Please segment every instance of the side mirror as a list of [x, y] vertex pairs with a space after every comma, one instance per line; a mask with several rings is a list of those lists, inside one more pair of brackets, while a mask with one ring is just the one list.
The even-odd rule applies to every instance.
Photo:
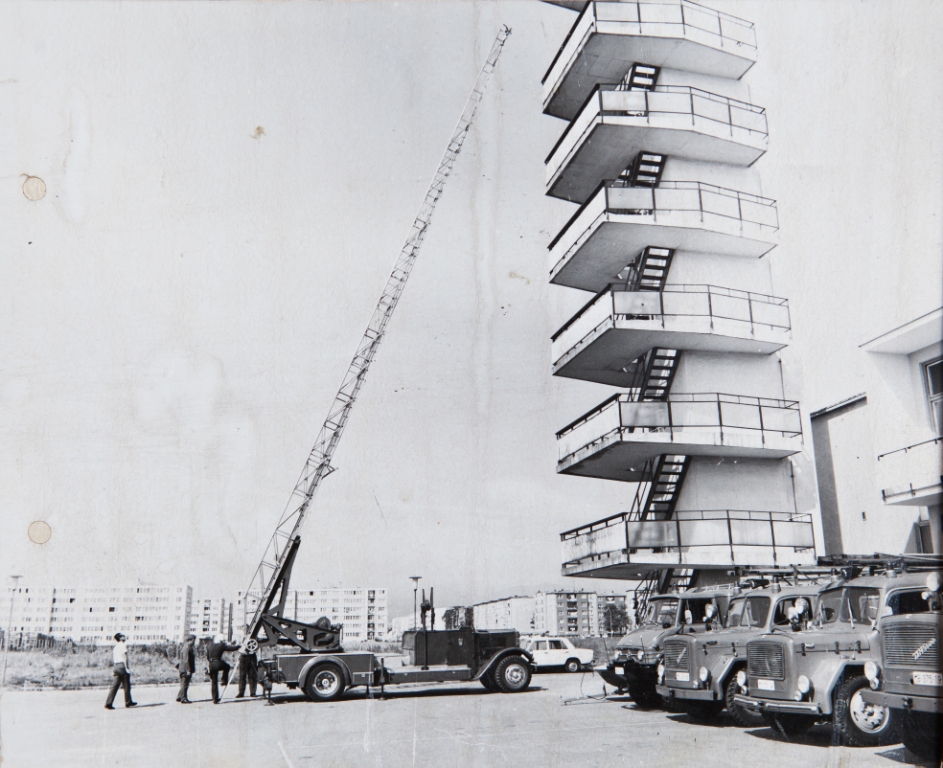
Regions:
[[690, 609], [686, 609], [684, 612], [684, 623], [687, 625], [693, 624], [693, 615]]

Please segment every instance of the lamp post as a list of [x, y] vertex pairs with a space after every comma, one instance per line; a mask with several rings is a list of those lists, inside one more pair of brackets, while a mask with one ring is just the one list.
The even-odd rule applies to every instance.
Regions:
[[7, 667], [7, 658], [12, 630], [14, 601], [19, 580], [23, 577], [20, 575], [14, 575], [10, 577], [13, 580], [14, 584], [10, 594], [10, 606], [9, 619], [4, 634], [4, 651], [2, 677], [0, 677], [0, 691], [5, 687], [5, 678]]
[[413, 576], [409, 577], [414, 583], [414, 620], [413, 624], [412, 629], [417, 629], [417, 604], [418, 584], [422, 577], [420, 576]]

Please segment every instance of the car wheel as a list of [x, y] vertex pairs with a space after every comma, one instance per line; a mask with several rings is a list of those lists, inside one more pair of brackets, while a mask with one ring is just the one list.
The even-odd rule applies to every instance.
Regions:
[[761, 727], [764, 723], [764, 719], [761, 714], [752, 712], [744, 708], [735, 702], [734, 697], [739, 691], [735, 677], [731, 677], [727, 684], [725, 691], [725, 702], [728, 713], [736, 725], [745, 728], [756, 728]]
[[629, 694], [632, 699], [639, 707], [648, 709], [661, 707], [663, 702], [662, 698], [657, 692], [654, 683], [646, 680], [630, 679], [628, 685]]
[[902, 711], [899, 723], [900, 736], [906, 748], [920, 759], [939, 764], [943, 747], [941, 743], [941, 732], [943, 725], [940, 715], [932, 713]]
[[574, 673], [579, 672], [581, 668], [581, 663], [576, 659], [572, 658], [567, 660], [565, 664], [565, 668], [566, 672], [570, 673]]
[[318, 666], [309, 673], [304, 683], [304, 692], [309, 698], [315, 701], [334, 701], [343, 694], [345, 687], [343, 674], [339, 666], [333, 663], [326, 663]]
[[865, 702], [861, 694], [864, 689], [870, 687], [866, 676], [857, 676], [845, 681], [838, 689], [832, 726], [837, 730], [841, 744], [848, 746], [869, 747], [885, 745], [896, 742], [896, 728], [891, 710], [887, 707]]
[[689, 716], [695, 719], [707, 721], [713, 719], [719, 715], [724, 706], [723, 702], [688, 700], [684, 700], [681, 704], [684, 712]]
[[815, 722], [813, 717], [788, 713], [764, 714], [764, 721], [768, 724], [781, 740], [788, 742], [793, 742], [802, 739]]
[[520, 656], [512, 655], [500, 660], [494, 670], [494, 679], [499, 691], [506, 693], [513, 693], [525, 690], [529, 685], [531, 678], [531, 670], [527, 660]]

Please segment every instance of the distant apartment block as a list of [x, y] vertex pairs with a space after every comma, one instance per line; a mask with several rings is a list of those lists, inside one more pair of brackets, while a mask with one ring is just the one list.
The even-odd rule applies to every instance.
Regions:
[[554, 592], [538, 592], [535, 597], [534, 631], [539, 634], [593, 636], [599, 635], [599, 619], [598, 596], [596, 592], [576, 592], [556, 591]]
[[[387, 634], [389, 626], [388, 603], [388, 593], [387, 589], [365, 588], [345, 589], [341, 587], [309, 590], [300, 589], [288, 591], [283, 617], [311, 624], [324, 615], [333, 623], [343, 625], [343, 640], [348, 641], [360, 641], [377, 639]], [[258, 604], [257, 596], [250, 593], [247, 600], [244, 592], [239, 592], [235, 603], [234, 620], [240, 628], [245, 627], [251, 619]]]
[[523, 634], [533, 632], [535, 625], [535, 598], [526, 596], [513, 596], [476, 604], [472, 607], [474, 627], [478, 629], [514, 629]]
[[221, 596], [216, 598], [193, 599], [190, 617], [190, 632], [200, 637], [212, 636], [217, 634], [221, 634], [228, 638], [232, 636], [233, 629], [232, 618], [233, 604]]
[[[0, 626], [5, 630], [10, 622], [12, 636], [18, 633], [42, 633], [61, 639], [70, 639], [77, 643], [110, 644], [117, 632], [125, 633], [129, 644], [165, 641], [181, 641], [189, 630], [192, 590], [184, 585], [167, 587], [149, 586], [128, 586], [104, 588], [64, 588], [54, 587], [38, 588], [19, 585], [14, 588], [6, 588], [0, 595]], [[13, 621], [9, 622], [12, 602]]]

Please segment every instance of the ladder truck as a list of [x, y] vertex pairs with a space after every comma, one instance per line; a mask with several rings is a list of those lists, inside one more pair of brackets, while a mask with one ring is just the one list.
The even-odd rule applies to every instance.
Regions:
[[258, 601], [246, 629], [241, 651], [251, 653], [262, 647], [292, 646], [294, 651], [260, 661], [273, 681], [301, 689], [311, 700], [326, 701], [340, 697], [346, 689], [357, 686], [376, 687], [399, 683], [479, 680], [488, 691], [516, 692], [528, 688], [534, 666], [531, 655], [519, 647], [517, 631], [477, 631], [470, 628], [440, 631], [426, 629], [426, 614], [431, 612], [430, 626], [434, 621], [434, 607], [423, 591], [422, 627], [403, 634], [403, 650], [409, 654], [409, 663], [391, 670], [372, 652], [344, 652], [340, 644], [342, 625], [334, 625], [325, 616], [311, 625], [283, 616], [291, 571], [300, 546], [300, 533], [319, 485], [334, 470], [331, 461], [391, 317], [399, 301], [431, 223], [433, 213], [468, 134], [481, 99], [511, 30], [505, 26], [499, 31], [464, 108], [369, 323], [358, 346], [303, 469], [246, 592], [247, 608], [250, 596]]

